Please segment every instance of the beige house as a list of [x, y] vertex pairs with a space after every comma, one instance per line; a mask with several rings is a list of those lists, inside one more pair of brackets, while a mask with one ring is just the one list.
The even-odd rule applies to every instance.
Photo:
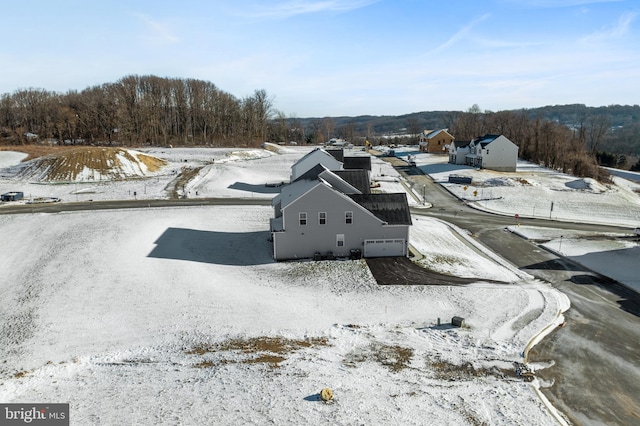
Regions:
[[431, 153], [440, 153], [442, 154], [447, 153], [448, 146], [454, 141], [454, 137], [448, 132], [448, 129], [440, 129], [436, 130], [425, 130], [420, 134], [419, 145], [421, 151]]

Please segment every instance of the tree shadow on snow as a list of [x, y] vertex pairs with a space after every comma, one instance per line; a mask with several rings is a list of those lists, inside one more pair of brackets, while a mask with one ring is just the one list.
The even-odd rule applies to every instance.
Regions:
[[270, 231], [250, 232], [227, 232], [207, 231], [179, 228], [169, 228], [155, 241], [156, 247], [149, 253], [148, 257], [164, 259], [169, 259], [216, 264], [241, 266], [274, 263], [270, 241]]

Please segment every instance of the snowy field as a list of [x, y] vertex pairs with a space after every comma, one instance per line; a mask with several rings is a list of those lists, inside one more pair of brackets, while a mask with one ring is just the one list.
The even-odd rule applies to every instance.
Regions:
[[[4, 302], [2, 310], [0, 402], [70, 402], [72, 424], [302, 424], [526, 424], [553, 424], [557, 422], [537, 395], [535, 385], [515, 376], [514, 362], [523, 362], [523, 352], [530, 340], [560, 324], [569, 301], [561, 293], [505, 265], [481, 260], [477, 252], [459, 250], [456, 274], [511, 281], [504, 284], [479, 283], [468, 286], [418, 287], [381, 287], [376, 284], [363, 261], [274, 263], [271, 258], [267, 232], [270, 207], [196, 207], [6, 216], [0, 216], [0, 231], [13, 236], [0, 247], [0, 267], [15, 272], [0, 284]], [[416, 244], [425, 256], [459, 244], [455, 231], [439, 222], [421, 218], [415, 223]], [[334, 402], [319, 402], [317, 394], [324, 386], [334, 389]], [[469, 328], [452, 328], [448, 323], [454, 315], [464, 316]], [[477, 264], [487, 265], [475, 273]]]
[[[525, 381], [515, 373], [527, 347], [563, 322], [562, 312], [569, 308], [568, 298], [548, 285], [537, 281], [474, 244], [463, 232], [435, 219], [413, 217], [412, 244], [440, 272], [479, 279], [470, 286], [378, 287], [363, 261], [313, 261], [274, 263], [271, 256], [268, 230], [271, 207], [247, 207], [187, 207], [0, 216], [0, 232], [9, 236], [0, 247], [0, 267], [8, 273], [0, 283], [3, 304], [0, 313], [0, 402], [70, 402], [72, 424], [318, 424], [531, 424], [556, 424], [563, 421], [535, 390], [544, 383]], [[18, 181], [10, 177], [21, 158], [1, 159], [0, 190], [38, 191], [38, 195], [101, 199], [166, 196], [164, 189], [175, 177], [172, 171], [185, 166], [203, 168], [183, 189], [187, 196], [273, 197], [264, 184], [288, 180], [290, 166], [307, 151], [289, 148], [278, 153], [262, 150], [173, 150], [144, 151], [170, 161], [167, 171], [132, 182], [97, 183], [83, 182], [55, 185]], [[373, 174], [386, 192], [400, 191], [407, 187], [396, 172], [385, 163], [374, 158]], [[318, 392], [326, 386], [335, 390], [333, 402], [320, 402]], [[464, 316], [466, 328], [451, 327], [452, 316]], [[546, 366], [528, 365], [533, 370]]]

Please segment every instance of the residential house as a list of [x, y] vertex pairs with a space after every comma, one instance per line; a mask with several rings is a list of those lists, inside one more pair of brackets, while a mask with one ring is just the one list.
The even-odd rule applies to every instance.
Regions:
[[293, 182], [316, 165], [320, 164], [324, 166], [329, 170], [342, 170], [343, 166], [342, 162], [338, 160], [332, 155], [322, 148], [316, 148], [305, 155], [291, 167], [291, 176], [290, 181]]
[[448, 150], [449, 154], [449, 163], [453, 164], [462, 165], [466, 164], [466, 155], [469, 154], [469, 147], [470, 141], [453, 141], [449, 146]]
[[518, 146], [502, 135], [488, 135], [490, 134], [472, 140], [469, 145], [469, 153], [465, 155], [465, 163], [470, 166], [489, 169], [498, 171], [515, 172], [517, 163], [518, 153]]
[[448, 129], [439, 129], [437, 130], [424, 130], [421, 134], [419, 140], [419, 146], [421, 151], [431, 153], [446, 153], [448, 146], [454, 141], [454, 137], [448, 132]]
[[[407, 256], [411, 220], [406, 193], [388, 194], [378, 193], [372, 194], [361, 186], [363, 173], [368, 176], [368, 172], [346, 171], [332, 171], [321, 165], [316, 165], [303, 176], [282, 188], [282, 192], [272, 200], [274, 215], [270, 223], [272, 238], [274, 259], [279, 260], [325, 257], [353, 257], [354, 253], [368, 257]], [[347, 181], [354, 180], [353, 184]]]

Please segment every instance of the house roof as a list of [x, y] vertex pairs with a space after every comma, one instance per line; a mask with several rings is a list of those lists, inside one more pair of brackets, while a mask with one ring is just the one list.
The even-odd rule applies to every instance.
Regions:
[[341, 148], [337, 149], [326, 149], [325, 151], [339, 161], [342, 162], [344, 161], [344, 150]]
[[455, 148], [463, 148], [469, 146], [469, 144], [472, 142], [470, 141], [454, 141], [452, 142]]
[[280, 203], [280, 208], [284, 208], [289, 204], [297, 199], [305, 193], [315, 186], [319, 184], [319, 179], [313, 180], [299, 180], [287, 185], [283, 187], [280, 193], [273, 198], [271, 204], [275, 206]]
[[329, 170], [326, 170], [318, 175], [319, 180], [327, 184], [331, 187], [344, 194], [360, 193], [361, 191], [349, 182], [348, 182], [334, 172]]
[[317, 147], [300, 158], [295, 164], [301, 163], [304, 160], [309, 157], [314, 155], [318, 155], [317, 152], [321, 152], [324, 156], [329, 157], [334, 160], [336, 158], [326, 150], [320, 147]]
[[360, 191], [361, 193], [366, 194], [370, 193], [370, 186], [369, 173], [365, 170], [361, 169], [348, 170], [334, 171], [333, 173]]
[[454, 137], [448, 133], [448, 129], [438, 129], [436, 130], [431, 131], [425, 136], [427, 139], [431, 139], [433, 138], [442, 132], [443, 132], [452, 137]]
[[371, 170], [371, 157], [367, 155], [367, 156], [362, 155], [360, 156], [354, 156], [344, 157], [342, 161], [343, 161], [343, 169], [360, 169]]
[[302, 180], [311, 180], [318, 179], [318, 175], [326, 170], [328, 170], [324, 165], [320, 164], [316, 164], [316, 165], [292, 181], [294, 182]]
[[405, 193], [371, 193], [369, 194], [348, 194], [349, 197], [358, 204], [368, 210], [379, 219], [391, 225], [411, 225], [412, 223], [407, 198]]
[[474, 142], [477, 146], [479, 144], [483, 146], [483, 147], [497, 139], [501, 135], [497, 135], [487, 134], [474, 141]]

